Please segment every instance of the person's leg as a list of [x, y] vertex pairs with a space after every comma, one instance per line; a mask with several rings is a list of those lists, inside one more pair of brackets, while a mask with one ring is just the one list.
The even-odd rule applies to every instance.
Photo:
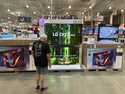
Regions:
[[44, 86], [44, 75], [42, 74], [40, 75], [41, 81], [41, 88], [45, 87]]
[[40, 87], [40, 79], [41, 81], [40, 73], [40, 69], [37, 65], [36, 67], [36, 73], [37, 71], [36, 80], [36, 85], [37, 83], [36, 89], [39, 89]]
[[36, 81], [37, 85], [39, 85], [40, 81], [40, 74], [37, 74]]
[[41, 90], [44, 90], [48, 88], [47, 84], [46, 86], [47, 80], [46, 82], [47, 75], [46, 77], [48, 69], [46, 68], [42, 68], [41, 73]]

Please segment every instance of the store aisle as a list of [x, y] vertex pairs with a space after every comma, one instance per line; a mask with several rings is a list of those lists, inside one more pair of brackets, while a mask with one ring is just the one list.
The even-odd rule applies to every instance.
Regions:
[[109, 73], [103, 72], [89, 72], [85, 73], [81, 72], [74, 72], [64, 73], [60, 73], [56, 72], [58, 73], [50, 73], [48, 78], [49, 82], [49, 88], [46, 92], [40, 93], [42, 92], [37, 91], [34, 89], [35, 85], [35, 83], [34, 79], [35, 73], [16, 73], [18, 74], [12, 73], [1, 73], [0, 76], [0, 94], [125, 94], [125, 88], [124, 90], [125, 84], [125, 73], [123, 72], [107, 72]]

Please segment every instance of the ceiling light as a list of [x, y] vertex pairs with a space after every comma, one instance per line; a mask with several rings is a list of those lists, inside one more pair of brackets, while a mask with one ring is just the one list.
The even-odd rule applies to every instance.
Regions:
[[10, 9], [6, 10], [9, 12], [10, 12]]
[[67, 15], [70, 13], [66, 12], [66, 16]]
[[10, 17], [7, 18], [10, 19]]
[[35, 10], [33, 13], [34, 14], [36, 14]]
[[26, 8], [29, 8], [29, 5], [26, 5]]
[[84, 12], [81, 12], [82, 15], [84, 15]]
[[113, 8], [111, 6], [107, 9], [111, 10]]
[[124, 11], [124, 9], [121, 9], [122, 14]]
[[92, 9], [92, 6], [89, 6], [89, 9]]
[[49, 13], [52, 15], [52, 12]]
[[50, 6], [48, 6], [48, 9], [50, 9]]
[[71, 9], [71, 5], [70, 4], [68, 8]]

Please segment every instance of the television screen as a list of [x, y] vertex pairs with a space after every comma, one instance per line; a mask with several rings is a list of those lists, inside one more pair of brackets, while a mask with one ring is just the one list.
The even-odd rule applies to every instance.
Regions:
[[98, 34], [98, 31], [99, 27], [94, 27], [94, 34]]
[[69, 64], [78, 64], [79, 62], [79, 47], [73, 46], [66, 46], [55, 45], [51, 46], [51, 64], [58, 65], [64, 64], [62, 65]]
[[49, 43], [51, 44], [60, 45], [77, 45], [81, 43], [82, 39], [82, 24], [46, 24], [45, 27], [45, 33], [47, 34]]
[[5, 67], [6, 69], [11, 68], [26, 68], [27, 65], [29, 61], [29, 58], [27, 52], [28, 54], [28, 50], [25, 50], [29, 48], [28, 47], [24, 48], [26, 47], [0, 47], [0, 70], [1, 68], [1, 67]]
[[85, 27], [85, 31], [84, 29], [85, 34], [93, 34], [94, 32], [94, 28], [89, 26], [90, 27]]
[[99, 52], [97, 52], [93, 53], [93, 65], [102, 66], [112, 66], [113, 64], [116, 60], [116, 49], [109, 49], [103, 50], [105, 49], [102, 50], [101, 48]]
[[118, 27], [114, 26], [102, 26], [100, 27], [99, 28], [99, 38], [102, 39], [116, 39], [118, 35], [119, 29]]
[[25, 16], [22, 16], [18, 17], [18, 22], [25, 22], [30, 23], [32, 19], [33, 18]]

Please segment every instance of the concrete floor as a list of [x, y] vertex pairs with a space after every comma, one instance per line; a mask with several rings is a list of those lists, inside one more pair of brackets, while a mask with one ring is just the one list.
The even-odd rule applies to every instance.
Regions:
[[48, 78], [48, 82], [49, 88], [47, 91], [43, 92], [37, 91], [33, 88], [35, 88], [35, 73], [0, 73], [0, 94], [125, 94], [125, 73], [124, 71], [122, 72], [71, 72], [65, 73], [61, 72], [53, 73], [49, 73]]

